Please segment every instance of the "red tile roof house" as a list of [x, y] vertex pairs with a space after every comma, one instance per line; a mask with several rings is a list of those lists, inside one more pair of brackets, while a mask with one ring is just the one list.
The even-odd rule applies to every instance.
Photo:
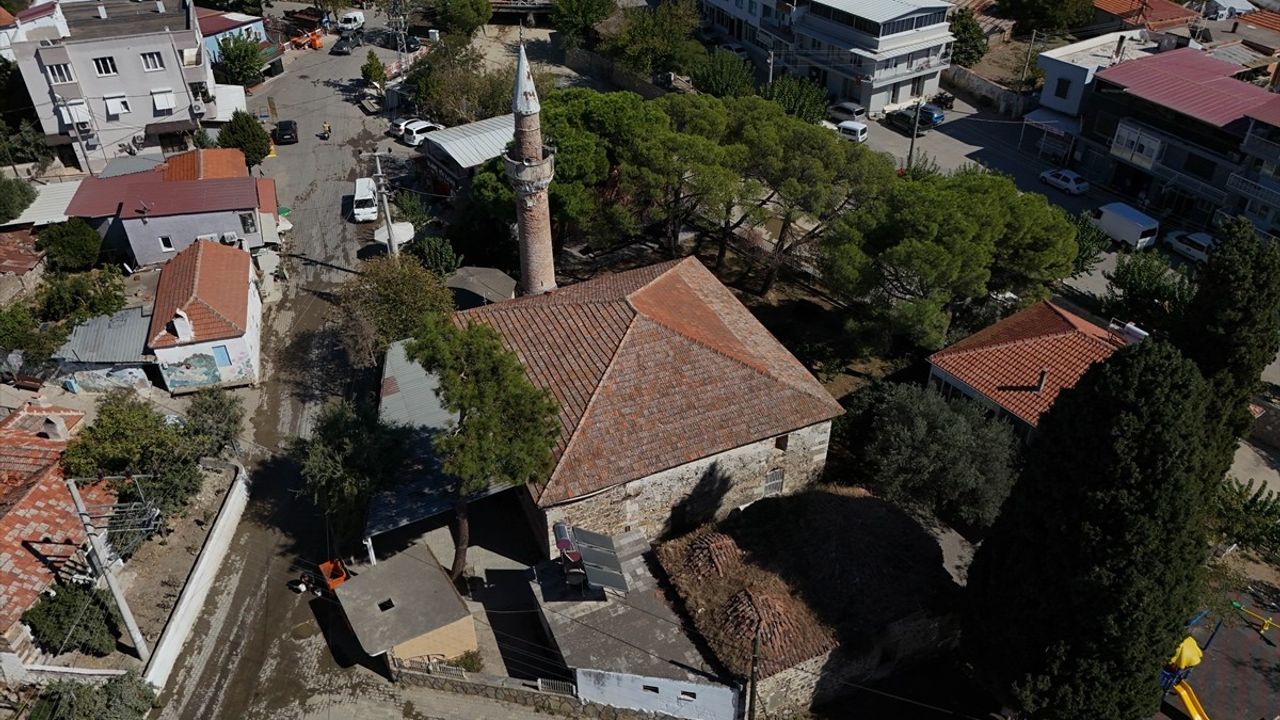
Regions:
[[[84, 568], [83, 558], [76, 558], [86, 539], [65, 484], [59, 461], [69, 435], [81, 424], [84, 414], [65, 408], [28, 404], [0, 419], [0, 661], [27, 660], [39, 654], [31, 644], [29, 632], [20, 623], [21, 614], [33, 605], [44, 590], [52, 584], [59, 569]], [[114, 496], [103, 482], [81, 487], [87, 505], [113, 504]]]
[[239, 246], [246, 250], [279, 243], [275, 180], [243, 176], [170, 180], [176, 171], [131, 174], [108, 178], [89, 177], [84, 180], [67, 210], [69, 216], [105, 221], [104, 237], [109, 245], [127, 245], [135, 263], [140, 266], [163, 263], [200, 238]]
[[235, 386], [257, 384], [260, 371], [261, 304], [250, 256], [237, 248], [206, 240], [199, 240], [173, 257], [162, 269], [146, 343], [157, 361], [166, 389], [175, 394], [216, 386]]
[[1093, 364], [1105, 360], [1118, 349], [1146, 335], [1132, 325], [1110, 329], [1100, 327], [1048, 301], [1041, 301], [930, 356], [929, 385], [949, 397], [960, 395], [977, 400], [988, 406], [1000, 417], [1009, 419], [1023, 436], [1033, 431], [1042, 415], [1050, 409], [1061, 392], [1072, 387]]
[[1096, 23], [1118, 23], [1120, 28], [1143, 28], [1154, 31], [1166, 30], [1186, 25], [1200, 17], [1199, 13], [1169, 0], [1094, 0], [1095, 16]]
[[495, 328], [520, 359], [531, 382], [550, 391], [560, 407], [561, 434], [555, 450], [555, 466], [546, 482], [529, 488], [548, 531], [556, 521], [610, 535], [636, 531], [649, 539], [688, 529], [763, 497], [797, 491], [819, 478], [825, 464], [832, 419], [844, 411], [829, 393], [697, 259], [687, 258], [597, 278], [540, 295], [528, 296], [457, 313], [459, 322], [482, 322]]

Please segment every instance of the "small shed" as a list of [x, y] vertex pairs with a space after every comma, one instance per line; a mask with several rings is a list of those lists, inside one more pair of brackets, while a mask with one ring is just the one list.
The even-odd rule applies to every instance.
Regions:
[[444, 285], [452, 291], [456, 308], [462, 310], [515, 298], [517, 284], [516, 280], [500, 270], [493, 268], [467, 266], [460, 268], [445, 278]]
[[468, 608], [430, 550], [424, 545], [417, 544], [353, 576], [334, 590], [352, 629], [365, 652], [374, 657], [385, 655], [406, 659], [448, 660], [478, 648], [473, 619]]
[[422, 150], [431, 169], [443, 185], [451, 189], [456, 189], [467, 184], [478, 168], [487, 162], [502, 155], [514, 135], [514, 114], [508, 114], [437, 131], [427, 135]]

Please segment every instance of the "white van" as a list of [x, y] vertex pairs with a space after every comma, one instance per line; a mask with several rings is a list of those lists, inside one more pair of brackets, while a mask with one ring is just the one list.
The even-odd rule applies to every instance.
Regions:
[[857, 121], [847, 120], [841, 122], [836, 126], [836, 130], [840, 137], [843, 139], [861, 143], [865, 142], [867, 138], [868, 128], [866, 124]]
[[366, 177], [356, 178], [353, 199], [353, 221], [358, 222], [371, 222], [376, 220], [378, 216], [377, 187], [373, 179]]
[[420, 120], [405, 125], [400, 137], [403, 142], [410, 146], [417, 146], [421, 145], [429, 133], [443, 129], [443, 126], [438, 124]]
[[338, 22], [338, 26], [339, 30], [351, 31], [363, 28], [365, 21], [364, 12], [356, 11], [343, 14]]
[[1159, 225], [1158, 221], [1124, 203], [1112, 203], [1095, 209], [1090, 212], [1091, 222], [1104, 233], [1117, 242], [1125, 244], [1139, 250], [1153, 246], [1156, 242], [1159, 234]]

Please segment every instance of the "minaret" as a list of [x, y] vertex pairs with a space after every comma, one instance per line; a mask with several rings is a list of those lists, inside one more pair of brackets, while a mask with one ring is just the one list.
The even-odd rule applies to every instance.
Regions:
[[554, 175], [553, 151], [543, 145], [539, 116], [540, 106], [530, 66], [522, 44], [519, 51], [512, 107], [514, 114], [514, 144], [505, 157], [506, 174], [516, 194], [517, 227], [521, 267], [521, 295], [538, 295], [556, 288], [549, 209], [548, 187]]

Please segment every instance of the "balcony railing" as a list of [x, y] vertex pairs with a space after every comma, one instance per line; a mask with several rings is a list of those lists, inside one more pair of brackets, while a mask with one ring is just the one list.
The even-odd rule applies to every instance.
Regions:
[[1226, 184], [1228, 189], [1246, 197], [1257, 200], [1271, 206], [1280, 206], [1280, 191], [1265, 186], [1238, 173], [1234, 173], [1228, 179]]
[[1155, 175], [1164, 179], [1169, 183], [1182, 188], [1197, 196], [1204, 198], [1215, 204], [1220, 205], [1225, 204], [1227, 197], [1227, 193], [1213, 184], [1199, 180], [1179, 171], [1158, 162], [1150, 167], [1151, 172]]
[[1246, 136], [1241, 148], [1245, 153], [1264, 160], [1275, 163], [1280, 162], [1280, 143], [1265, 139], [1254, 133], [1250, 132]]
[[919, 59], [894, 67], [877, 70], [874, 75], [875, 81], [888, 80], [903, 77], [931, 70], [944, 68], [949, 65], [951, 57], [948, 53]]

